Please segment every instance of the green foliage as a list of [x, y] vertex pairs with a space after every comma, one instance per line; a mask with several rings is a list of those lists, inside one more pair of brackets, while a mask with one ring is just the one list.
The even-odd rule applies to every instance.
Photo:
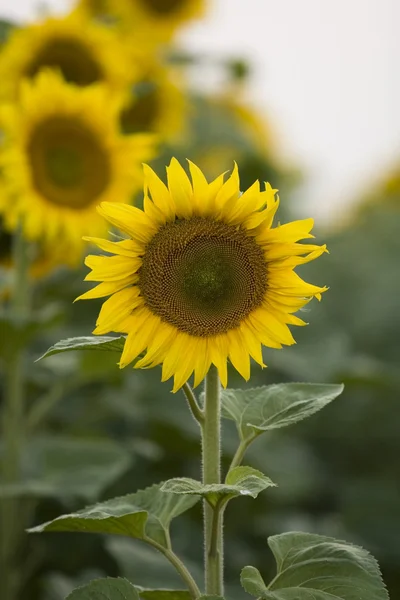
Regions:
[[15, 354], [16, 351], [27, 346], [31, 341], [38, 334], [59, 324], [63, 318], [63, 312], [61, 307], [57, 304], [49, 304], [43, 308], [33, 312], [28, 316], [14, 316], [4, 309], [0, 310], [0, 329], [2, 342], [0, 345], [0, 357], [6, 360]]
[[125, 449], [111, 440], [101, 440], [101, 441], [63, 437], [42, 436], [30, 440], [25, 446], [23, 463], [24, 471], [22, 481], [10, 484], [0, 484], [0, 497], [17, 496], [52, 497], [65, 501], [73, 497], [84, 498], [89, 501], [94, 501], [104, 489], [108, 485], [120, 477], [132, 464], [131, 454]]
[[144, 600], [190, 600], [191, 597], [188, 591], [182, 590], [173, 590], [159, 589], [155, 590], [145, 589], [138, 589], [140, 597]]
[[139, 600], [139, 595], [134, 586], [126, 580], [121, 578], [116, 579], [112, 578], [105, 578], [91, 581], [90, 583], [78, 588], [68, 595], [67, 600]]
[[125, 341], [125, 337], [123, 336], [118, 337], [104, 336], [83, 336], [81, 337], [69, 338], [58, 342], [49, 348], [38, 360], [41, 360], [45, 358], [56, 354], [78, 350], [93, 350], [112, 351], [121, 353], [123, 349]]
[[292, 532], [268, 538], [268, 542], [277, 563], [277, 575], [267, 587], [258, 570], [253, 567], [245, 567], [241, 574], [241, 583], [245, 590], [252, 595], [267, 600], [361, 600], [388, 600], [388, 595], [382, 580], [377, 562], [367, 551], [362, 548], [328, 537], [304, 533]]
[[155, 543], [164, 547], [168, 548], [169, 527], [171, 520], [186, 511], [199, 501], [199, 496], [180, 496], [161, 492], [161, 484], [150, 487], [136, 493], [116, 498], [97, 504], [88, 507], [75, 513], [63, 515], [51, 521], [30, 529], [31, 534], [50, 531], [75, 531], [123, 535]]
[[197, 495], [205, 497], [209, 504], [214, 507], [221, 502], [224, 503], [237, 496], [250, 496], [255, 499], [260, 492], [267, 488], [275, 485], [271, 480], [259, 471], [250, 467], [243, 466], [232, 469], [228, 474], [226, 478], [225, 484], [212, 484], [204, 485], [200, 482], [189, 478], [175, 478], [163, 483], [162, 491], [185, 495]]
[[265, 431], [285, 427], [307, 418], [321, 409], [342, 393], [344, 385], [326, 384], [291, 383], [287, 384], [278, 384], [245, 390], [237, 390], [227, 389], [222, 392], [222, 415], [235, 421], [240, 437], [244, 441], [250, 440]]

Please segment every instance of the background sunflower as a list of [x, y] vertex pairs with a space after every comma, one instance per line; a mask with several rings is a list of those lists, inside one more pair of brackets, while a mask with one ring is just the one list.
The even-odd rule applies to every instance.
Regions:
[[5, 192], [0, 207], [8, 226], [15, 229], [21, 217], [27, 236], [33, 240], [43, 239], [54, 244], [69, 245], [79, 255], [82, 248], [82, 235], [90, 233], [96, 235], [105, 231], [105, 223], [94, 209], [100, 201], [130, 201], [140, 182], [140, 162], [153, 153], [153, 139], [147, 134], [127, 136], [119, 132], [119, 105], [105, 86], [92, 86], [82, 91], [63, 82], [61, 77], [50, 72], [42, 72], [34, 82], [25, 81], [22, 85], [19, 104], [3, 106], [2, 118], [4, 138], [0, 156]]

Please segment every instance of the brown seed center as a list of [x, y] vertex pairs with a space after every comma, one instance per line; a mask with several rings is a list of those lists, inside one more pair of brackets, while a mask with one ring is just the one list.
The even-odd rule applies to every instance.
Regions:
[[75, 119], [66, 117], [52, 117], [42, 122], [33, 133], [27, 149], [33, 184], [38, 193], [54, 204], [68, 206], [78, 209], [86, 207], [98, 199], [101, 194], [107, 189], [111, 176], [111, 170], [108, 154], [92, 131]]
[[139, 287], [149, 309], [164, 320], [182, 331], [194, 336], [207, 337], [223, 333], [239, 326], [249, 313], [261, 304], [266, 291], [267, 279], [267, 269], [262, 249], [258, 246], [253, 237], [248, 236], [244, 230], [206, 218], [195, 217], [189, 220], [178, 220], [161, 228], [147, 246], [139, 274]]
[[81, 86], [86, 86], [99, 81], [104, 77], [100, 66], [96, 61], [88, 48], [77, 40], [70, 38], [58, 38], [49, 40], [34, 57], [26, 70], [26, 76], [33, 77], [44, 68], [56, 68], [60, 70], [65, 80], [70, 83]]

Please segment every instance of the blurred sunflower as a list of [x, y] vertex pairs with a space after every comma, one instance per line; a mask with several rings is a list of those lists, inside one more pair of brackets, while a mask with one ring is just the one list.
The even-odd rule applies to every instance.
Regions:
[[[29, 274], [31, 278], [36, 279], [44, 277], [54, 270], [57, 266], [70, 264], [70, 257], [68, 253], [63, 252], [60, 248], [54, 249], [47, 248], [47, 250], [42, 246], [37, 245], [33, 250], [32, 255], [30, 259]], [[7, 272], [14, 268], [13, 257], [14, 234], [9, 231], [5, 228], [1, 218], [0, 219], [0, 270]], [[0, 297], [4, 297], [4, 291], [8, 293], [7, 285], [5, 290], [0, 291]]]
[[155, 44], [164, 41], [168, 41], [179, 27], [185, 22], [202, 16], [205, 8], [205, 0], [79, 0], [76, 11], [95, 17], [114, 16], [127, 31], [131, 31], [137, 36]]
[[181, 87], [174, 82], [172, 77], [173, 73], [168, 69], [159, 65], [146, 68], [137, 84], [134, 85], [130, 93], [126, 96], [121, 113], [121, 125], [123, 132], [128, 134], [146, 131], [157, 133], [162, 140], [172, 140], [178, 137], [183, 129], [186, 111], [185, 97]]
[[102, 282], [79, 298], [84, 299], [111, 296], [102, 306], [94, 333], [99, 335], [112, 331], [128, 333], [120, 362], [121, 367], [128, 365], [144, 352], [144, 356], [135, 364], [136, 368], [148, 368], [162, 363], [162, 381], [174, 376], [174, 391], [180, 388], [195, 371], [195, 386], [204, 378], [212, 362], [217, 368], [223, 385], [227, 386], [227, 358], [246, 380], [250, 378], [250, 355], [263, 367], [261, 344], [275, 348], [295, 343], [287, 324], [306, 325], [294, 314], [314, 296], [318, 298], [326, 289], [306, 283], [293, 270], [296, 266], [315, 259], [327, 250], [325, 246], [297, 243], [300, 239], [311, 238], [312, 219], [294, 222], [275, 228], [271, 227], [278, 204], [274, 191], [268, 184], [262, 192], [258, 181], [241, 195], [237, 166], [225, 184], [222, 174], [209, 185], [199, 168], [190, 162], [191, 182], [179, 162], [173, 159], [167, 170], [168, 187], [145, 165], [144, 210], [121, 204], [102, 203], [98, 212], [130, 238], [117, 242], [94, 239], [99, 248], [114, 256], [88, 256], [85, 263], [91, 270], [85, 280]]
[[34, 82], [25, 81], [22, 85], [19, 104], [4, 106], [2, 112], [2, 125], [5, 137], [0, 152], [0, 166], [2, 170], [8, 199], [0, 199], [0, 208], [8, 227], [15, 228], [22, 214], [26, 233], [29, 239], [72, 244], [79, 252], [82, 248], [82, 233], [105, 233], [105, 221], [95, 212], [95, 206], [102, 200], [129, 202], [141, 178], [141, 161], [150, 158], [154, 151], [154, 141], [151, 135], [124, 136], [119, 133], [118, 118], [119, 103], [104, 86], [91, 86], [83, 90], [66, 84], [58, 74], [43, 71]]
[[0, 54], [0, 79], [2, 83], [0, 97], [4, 99], [15, 99], [22, 78], [33, 78], [44, 69], [53, 69], [59, 71], [67, 82], [82, 87], [101, 82], [107, 84], [114, 90], [124, 90], [134, 77], [132, 64], [128, 61], [124, 45], [113, 30], [100, 24], [92, 23], [76, 15], [63, 18], [51, 18], [13, 31], [7, 43]]

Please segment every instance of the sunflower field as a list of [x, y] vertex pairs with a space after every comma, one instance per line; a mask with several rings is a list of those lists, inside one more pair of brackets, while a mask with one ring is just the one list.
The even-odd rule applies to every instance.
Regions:
[[299, 219], [295, 199], [301, 173], [281, 159], [270, 122], [245, 99], [251, 65], [239, 58], [209, 60], [223, 81], [221, 91], [200, 91], [191, 80], [206, 58], [183, 52], [174, 41], [184, 26], [206, 14], [206, 0], [78, 0], [66, 16], [43, 15], [28, 23], [0, 22], [0, 600], [241, 600], [253, 596], [267, 600], [393, 600], [400, 597], [400, 478], [399, 345], [400, 167], [385, 175], [339, 222], [314, 228], [313, 218]]

